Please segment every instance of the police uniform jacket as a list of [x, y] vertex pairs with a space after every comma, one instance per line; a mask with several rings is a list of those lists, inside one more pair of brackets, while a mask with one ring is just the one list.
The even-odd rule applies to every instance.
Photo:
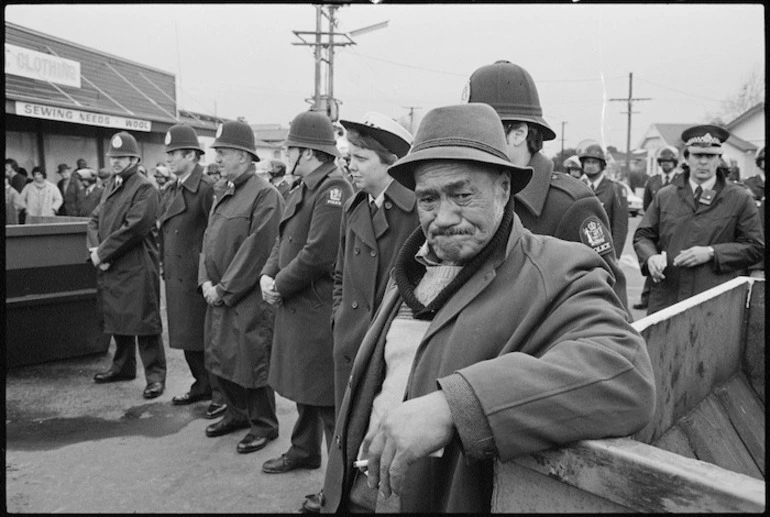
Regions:
[[553, 162], [538, 152], [533, 155], [528, 165], [533, 168], [532, 178], [525, 188], [515, 195], [514, 211], [520, 218], [524, 227], [536, 234], [553, 236], [568, 241], [581, 242], [600, 254], [613, 273], [615, 280], [613, 289], [624, 307], [628, 308], [625, 276], [616, 258], [607, 214], [592, 190], [579, 180], [568, 175], [553, 173]]
[[256, 168], [253, 163], [249, 169], [232, 181], [225, 180], [216, 192], [204, 237], [198, 275], [198, 287], [209, 280], [216, 289], [223, 303], [216, 307], [207, 306], [204, 331], [205, 368], [215, 375], [229, 380], [243, 387], [256, 389], [267, 386], [271, 346], [273, 337], [274, 308], [262, 299], [259, 283], [260, 272], [266, 261], [277, 235], [278, 225], [283, 207], [283, 200], [278, 192], [263, 179], [256, 175]]
[[80, 206], [84, 200], [85, 192], [82, 183], [76, 173], [72, 173], [66, 188], [64, 188], [66, 181], [63, 179], [59, 181], [58, 186], [63, 198], [63, 203], [59, 211], [59, 215], [78, 216], [80, 213]]
[[97, 282], [105, 333], [123, 335], [156, 335], [161, 333], [159, 259], [156, 221], [159, 214], [159, 196], [157, 191], [135, 166], [109, 178], [102, 201], [92, 213], [87, 232], [88, 248], [96, 247], [100, 262], [111, 264], [105, 272], [97, 267]]
[[[584, 246], [530, 233], [516, 217], [507, 245], [499, 248], [437, 313], [418, 347], [407, 385], [405, 399], [413, 399], [441, 389], [446, 393], [457, 432], [440, 457], [419, 458], [407, 471], [400, 500], [402, 512], [490, 512], [494, 458], [506, 462], [517, 457], [578, 440], [631, 434], [645, 426], [653, 415], [655, 402], [654, 377], [644, 340], [626, 320], [626, 313], [610, 287], [611, 273], [599, 256]], [[360, 347], [336, 423], [335, 442], [331, 444], [324, 488], [325, 512], [345, 511], [356, 456], [368, 426], [371, 406], [385, 376], [383, 355], [385, 336], [402, 300], [391, 280], [379, 309]], [[478, 425], [490, 431], [493, 439], [479, 443]], [[463, 416], [470, 407], [481, 408], [477, 419], [468, 420]]]
[[280, 225], [280, 235], [262, 272], [274, 279], [282, 300], [276, 311], [275, 334], [271, 359], [270, 386], [283, 396], [298, 403], [319, 406], [334, 406], [333, 340], [330, 321], [331, 316], [334, 264], [337, 254], [343, 205], [351, 195], [351, 188], [334, 163], [325, 163], [310, 173], [290, 193]]
[[[650, 176], [645, 184], [643, 199], [643, 210], [646, 211], [657, 193], [663, 186], [663, 174]], [[681, 175], [681, 170], [676, 169], [669, 174], [669, 184], [675, 182], [673, 181]]]
[[759, 175], [756, 175], [745, 179], [744, 184], [751, 192], [754, 198], [757, 202], [757, 204], [765, 198], [765, 183]]
[[[658, 283], [653, 283], [648, 302], [648, 315], [746, 273], [748, 267], [755, 263], [763, 256], [764, 244], [762, 229], [755, 203], [750, 193], [743, 187], [727, 183], [720, 175], [717, 179], [710, 204], [698, 203], [697, 207], [688, 181], [689, 175], [685, 173], [674, 183], [660, 190], [650, 206], [634, 235], [634, 245], [643, 275], [648, 276], [647, 262], [650, 256], [666, 251], [668, 264], [664, 271], [665, 279]], [[713, 246], [715, 254], [714, 258], [706, 263], [693, 267], [674, 267], [673, 260], [680, 252], [694, 246]]]
[[173, 182], [163, 192], [167, 197], [165, 210], [159, 219], [161, 254], [165, 287], [169, 344], [171, 348], [202, 352], [204, 348], [204, 323], [208, 305], [198, 288], [199, 258], [213, 198], [213, 180], [203, 173], [202, 165], [196, 164], [189, 177], [183, 183]]
[[95, 185], [89, 194], [87, 187], [84, 191], [84, 197], [80, 207], [80, 211], [79, 215], [85, 217], [90, 217], [93, 211], [98, 205], [100, 202], [105, 190], [102, 185]]
[[600, 201], [610, 221], [610, 229], [615, 248], [615, 253], [617, 258], [621, 257], [628, 231], [628, 205], [626, 196], [621, 186], [609, 178], [605, 175], [596, 188], [595, 192], [596, 196]]
[[335, 390], [335, 405], [339, 408], [355, 355], [371, 320], [380, 304], [391, 269], [403, 243], [419, 224], [414, 193], [394, 180], [385, 191], [385, 199], [381, 207], [371, 217], [367, 192], [359, 191], [346, 203], [341, 225], [339, 249], [335, 266], [332, 317], [334, 341]]

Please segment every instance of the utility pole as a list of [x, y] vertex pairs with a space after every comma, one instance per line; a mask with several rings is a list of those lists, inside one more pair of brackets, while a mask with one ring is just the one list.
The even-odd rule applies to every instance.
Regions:
[[[382, 22], [346, 33], [340, 32], [335, 32], [338, 22], [335, 16], [340, 5], [326, 4], [318, 4], [314, 6], [316, 10], [316, 31], [291, 31], [298, 37], [301, 42], [294, 42], [293, 45], [310, 46], [314, 47], [315, 75], [315, 85], [313, 98], [305, 100], [312, 105], [311, 109], [325, 112], [334, 123], [339, 119], [338, 106], [340, 102], [334, 96], [334, 57], [335, 47], [347, 46], [357, 44], [351, 37], [356, 35], [386, 27], [388, 22]], [[324, 93], [322, 86], [323, 64], [326, 64], [326, 84]], [[323, 24], [324, 17], [328, 23], [328, 30], [324, 31]], [[302, 36], [314, 36], [314, 40], [307, 40]], [[335, 40], [335, 35], [342, 38]]]
[[562, 158], [564, 158], [563, 154], [564, 152], [565, 133], [565, 129], [564, 128], [567, 122], [568, 121], [562, 121], [561, 124], [562, 127], [561, 132], [561, 150]]
[[626, 167], [627, 176], [630, 181], [630, 164], [631, 154], [630, 145], [632, 121], [632, 113], [640, 113], [632, 110], [634, 101], [652, 100], [649, 98], [633, 98], [632, 90], [633, 84], [633, 73], [629, 73], [629, 91], [628, 98], [618, 98], [608, 99], [611, 101], [623, 101], [627, 102], [627, 112], [620, 112], [628, 114], [627, 133], [627, 144]]
[[412, 106], [408, 106], [403, 108], [409, 110], [409, 131], [413, 136], [414, 134], [414, 110], [417, 109], [421, 109], [421, 107]]

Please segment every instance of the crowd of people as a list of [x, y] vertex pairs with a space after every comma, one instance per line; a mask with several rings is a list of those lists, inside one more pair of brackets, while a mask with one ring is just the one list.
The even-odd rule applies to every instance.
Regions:
[[[324, 485], [300, 503], [304, 512], [490, 512], [494, 463], [582, 439], [629, 435], [645, 427], [654, 413], [655, 383], [644, 340], [632, 326], [620, 256], [629, 229], [624, 195], [605, 174], [606, 156], [598, 142], [587, 140], [562, 175], [541, 152], [543, 143], [556, 137], [543, 115], [535, 82], [525, 68], [500, 60], [471, 74], [466, 103], [429, 110], [414, 136], [389, 117], [372, 111], [359, 120], [342, 120], [347, 148], [343, 156], [332, 121], [321, 111], [301, 112], [293, 119], [284, 145], [287, 161], [270, 161], [267, 178], [258, 173], [254, 134], [246, 122], [230, 121], [220, 125], [213, 145], [217, 160], [206, 171], [199, 161], [204, 153], [193, 127], [178, 123], [165, 135], [167, 161], [146, 174], [134, 136], [122, 131], [110, 139], [108, 174], [60, 169], [63, 181], [51, 190], [39, 170], [12, 205], [50, 202], [49, 211], [88, 212], [88, 251], [97, 275], [104, 332], [115, 336], [116, 350], [109, 369], [93, 377], [100, 384], [136, 378], [136, 342], [146, 377], [145, 399], [159, 397], [165, 390], [166, 367], [160, 308], [160, 287], [165, 286], [169, 347], [183, 350], [193, 381], [188, 391], [171, 398], [176, 406], [208, 401], [206, 437], [244, 431], [236, 452], [246, 454], [263, 449], [279, 435], [275, 393], [297, 404], [289, 449], [262, 464], [263, 474], [320, 468], [324, 447], [329, 456]], [[685, 162], [677, 176], [678, 149], [658, 155], [665, 175], [645, 193], [645, 215], [633, 238], [642, 271], [649, 279], [649, 311], [658, 310], [753, 268], [763, 271], [764, 234], [757, 203], [747, 189], [728, 183], [717, 166], [728, 131], [705, 124], [683, 132]], [[95, 207], [83, 207], [95, 189], [102, 189]]]

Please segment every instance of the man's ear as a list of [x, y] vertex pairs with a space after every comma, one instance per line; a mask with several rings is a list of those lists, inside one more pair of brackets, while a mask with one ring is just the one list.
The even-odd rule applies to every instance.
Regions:
[[525, 143], [528, 135], [528, 126], [525, 124], [521, 124], [518, 128], [514, 128], [510, 129], [506, 135], [506, 142], [508, 146], [512, 146], [517, 147]]

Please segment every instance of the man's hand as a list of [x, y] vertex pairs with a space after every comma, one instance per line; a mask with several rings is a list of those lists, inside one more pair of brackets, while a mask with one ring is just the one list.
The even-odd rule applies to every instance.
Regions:
[[97, 250], [99, 249], [95, 247], [89, 250], [90, 252], [90, 258], [94, 267], [98, 267], [101, 262], [99, 258]]
[[681, 251], [674, 259], [673, 263], [675, 266], [692, 267], [706, 263], [713, 258], [712, 248], [708, 246], [695, 246]]
[[363, 457], [368, 460], [368, 482], [370, 489], [379, 486], [384, 497], [389, 497], [392, 492], [400, 496], [406, 472], [413, 462], [449, 444], [454, 434], [454, 427], [449, 406], [443, 392], [439, 391], [404, 402], [384, 415], [376, 431], [366, 436], [363, 443]]
[[260, 286], [263, 299], [268, 303], [272, 305], [280, 305], [282, 298], [280, 294], [276, 289], [274, 279], [267, 275], [263, 275], [260, 279]]
[[762, 269], [753, 269], [751, 270], [750, 271], [750, 277], [753, 278], [757, 278], [764, 279], [765, 277], [765, 271]]
[[206, 281], [202, 286], [203, 295], [207, 303], [211, 306], [218, 306], [223, 303], [216, 289], [210, 281]]
[[648, 270], [654, 282], [658, 282], [666, 278], [663, 272], [667, 266], [667, 259], [666, 254], [664, 251], [663, 253], [654, 255], [648, 258], [647, 265]]

